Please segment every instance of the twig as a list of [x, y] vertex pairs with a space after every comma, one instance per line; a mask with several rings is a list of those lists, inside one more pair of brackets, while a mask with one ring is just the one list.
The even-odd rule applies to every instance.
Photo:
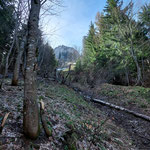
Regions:
[[3, 119], [2, 123], [0, 127], [0, 134], [1, 134], [6, 121], [10, 113], [11, 112], [7, 113], [6, 113]]

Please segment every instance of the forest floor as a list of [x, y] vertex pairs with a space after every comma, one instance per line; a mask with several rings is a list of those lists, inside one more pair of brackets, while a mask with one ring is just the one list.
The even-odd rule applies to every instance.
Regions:
[[[81, 91], [85, 95], [105, 101], [128, 109], [138, 113], [144, 114], [148, 116], [150, 116], [150, 88], [146, 88], [137, 86], [123, 86], [107, 84], [101, 84], [100, 86], [96, 86], [93, 88], [89, 88], [89, 87], [82, 84], [76, 83], [75, 83], [71, 85]], [[149, 150], [150, 148], [150, 122], [143, 120], [125, 112], [116, 110], [111, 108], [110, 107], [99, 104], [95, 104], [95, 106], [101, 110], [101, 111], [109, 116], [109, 118], [114, 118], [113, 121], [117, 125], [125, 130], [132, 139], [134, 144], [141, 150]]]
[[150, 116], [150, 88], [146, 88], [138, 86], [126, 86], [114, 85], [105, 83], [98, 86], [96, 86], [93, 88], [89, 88], [88, 86], [84, 86], [78, 83], [74, 83], [73, 86], [78, 88], [82, 91], [86, 91], [86, 95], [87, 94], [96, 98], [100, 98], [110, 103], [112, 103], [116, 105], [124, 107], [128, 109], [133, 109], [131, 110], [136, 111]]
[[[71, 89], [63, 85], [47, 80], [38, 79], [38, 103], [41, 99], [45, 104], [45, 112], [47, 116], [47, 121], [49, 128], [52, 132], [52, 137], [47, 138], [43, 130], [42, 129], [38, 139], [34, 141], [26, 139], [23, 134], [23, 97], [23, 82], [18, 86], [14, 87], [10, 86], [10, 80], [8, 79], [4, 87], [4, 90], [0, 92], [0, 121], [6, 112], [10, 112], [8, 119], [0, 137], [0, 150], [20, 150], [27, 149], [34, 150], [38, 149], [43, 150], [76, 150], [74, 149], [83, 150], [139, 150], [141, 145], [136, 145], [134, 139], [124, 127], [116, 123], [116, 117], [115, 117], [109, 113], [109, 108], [105, 108], [97, 104], [94, 104], [89, 101], [85, 101], [81, 96]], [[141, 130], [141, 136], [146, 137], [145, 136]], [[129, 115], [129, 122], [132, 121]], [[146, 150], [147, 147], [144, 147], [144, 149]], [[137, 122], [133, 122], [136, 125]], [[108, 110], [107, 112], [104, 110]]]

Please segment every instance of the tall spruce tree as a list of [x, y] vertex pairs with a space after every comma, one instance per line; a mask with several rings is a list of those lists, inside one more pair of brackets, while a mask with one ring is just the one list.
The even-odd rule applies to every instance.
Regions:
[[85, 67], [86, 69], [86, 67], [90, 67], [94, 63], [96, 59], [95, 60], [96, 56], [97, 42], [96, 30], [93, 23], [91, 22], [90, 28], [87, 36], [84, 38], [83, 43], [84, 43], [84, 47], [83, 56], [86, 56], [84, 57], [83, 58], [83, 63]]
[[149, 49], [150, 41], [149, 43], [150, 34], [149, 36], [150, 31], [149, 26], [149, 5], [144, 5], [140, 14], [139, 15], [139, 21], [134, 15], [134, 4], [131, 0], [126, 6], [123, 5], [123, 1], [119, 0], [107, 0], [106, 6], [102, 13], [97, 13], [95, 22], [96, 26], [96, 29], [92, 23], [91, 25], [88, 34], [84, 39], [84, 46], [83, 61], [86, 68], [90, 70], [91, 66], [97, 71], [102, 69], [107, 70], [107, 74], [109, 77], [109, 81], [111, 81], [118, 77], [123, 81], [120, 81], [128, 85], [135, 83], [139, 85], [143, 84], [143, 77], [145, 76], [144, 71], [145, 73], [145, 68], [149, 68], [149, 55], [150, 57]]

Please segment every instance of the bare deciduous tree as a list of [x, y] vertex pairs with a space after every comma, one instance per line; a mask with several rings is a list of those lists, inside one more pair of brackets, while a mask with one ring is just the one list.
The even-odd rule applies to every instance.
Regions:
[[40, 0], [31, 0], [31, 6], [29, 18], [28, 23], [28, 27], [27, 46], [27, 57], [26, 62], [25, 77], [24, 96], [24, 112], [23, 116], [24, 116], [23, 122], [24, 132], [26, 136], [33, 139], [37, 138], [39, 133], [39, 113], [37, 101], [36, 84], [36, 66], [35, 68], [37, 61], [36, 63], [36, 58], [37, 38], [38, 27], [39, 19], [40, 8], [41, 8]]
[[13, 74], [12, 83], [13, 86], [17, 86], [18, 85], [18, 81], [20, 69], [21, 60], [25, 47], [27, 39], [27, 33], [26, 29], [23, 29], [23, 32], [21, 37], [22, 39], [20, 43], [19, 42], [17, 39], [16, 42], [17, 47], [16, 45], [18, 53], [17, 56], [15, 63], [14, 70]]

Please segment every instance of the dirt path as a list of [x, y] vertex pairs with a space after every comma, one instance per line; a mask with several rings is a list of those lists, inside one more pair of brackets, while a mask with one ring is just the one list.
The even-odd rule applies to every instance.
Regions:
[[[144, 120], [136, 117], [132, 115], [125, 112], [114, 109], [109, 107], [110, 106], [105, 106], [97, 103], [93, 104], [102, 111], [118, 126], [122, 127], [129, 135], [132, 139], [134, 145], [135, 144], [138, 148], [140, 150], [150, 150], [150, 122]], [[77, 92], [83, 95], [89, 95], [89, 98], [92, 94], [88, 91], [88, 94], [85, 92]], [[102, 99], [104, 98], [100, 96], [96, 96], [96, 98]], [[106, 101], [106, 98], [103, 100]]]

